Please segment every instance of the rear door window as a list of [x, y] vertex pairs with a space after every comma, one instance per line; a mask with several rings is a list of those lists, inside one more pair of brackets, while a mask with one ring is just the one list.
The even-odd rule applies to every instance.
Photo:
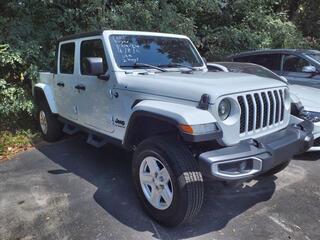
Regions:
[[263, 54], [259, 55], [256, 55], [240, 57], [234, 59], [235, 61], [242, 62], [254, 63], [265, 67], [271, 70], [280, 71], [281, 65], [281, 54]]
[[61, 44], [60, 49], [60, 73], [67, 74], [73, 74], [74, 72], [74, 61], [75, 47], [75, 43], [73, 42], [71, 43], [69, 43]]

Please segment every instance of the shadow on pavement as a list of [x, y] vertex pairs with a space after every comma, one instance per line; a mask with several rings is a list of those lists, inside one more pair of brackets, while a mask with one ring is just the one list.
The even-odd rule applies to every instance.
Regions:
[[256, 180], [233, 187], [226, 186], [221, 183], [209, 181], [205, 183], [205, 198], [202, 210], [199, 215], [192, 223], [174, 228], [165, 228], [153, 222], [144, 213], [135, 194], [131, 177], [131, 163], [129, 154], [122, 150], [113, 146], [107, 146], [101, 149], [96, 149], [87, 144], [82, 136], [76, 136], [54, 144], [44, 144], [37, 149], [52, 161], [61, 166], [61, 169], [47, 169], [50, 174], [58, 174], [72, 173], [79, 176], [95, 186], [97, 189], [93, 197], [96, 202], [106, 211], [121, 223], [138, 231], [149, 231], [157, 238], [168, 238], [175, 239], [199, 236], [210, 232], [220, 230], [232, 219], [241, 214], [256, 204], [270, 199], [275, 190], [275, 182], [276, 177], [270, 177]]
[[320, 159], [320, 151], [311, 151], [298, 155], [297, 155], [293, 158], [294, 160], [307, 161], [316, 161]]

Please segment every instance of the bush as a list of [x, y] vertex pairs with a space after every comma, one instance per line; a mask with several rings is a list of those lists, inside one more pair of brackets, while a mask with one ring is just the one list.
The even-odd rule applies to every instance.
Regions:
[[0, 79], [0, 119], [2, 119], [0, 129], [11, 128], [18, 124], [20, 126], [25, 125], [26, 120], [28, 122], [32, 121], [32, 117], [33, 105], [29, 91], [20, 86], [15, 86], [17, 85], [7, 83], [4, 79]]
[[0, 126], [0, 130], [13, 128], [21, 126], [28, 126], [32, 119], [33, 104], [30, 89], [30, 84], [26, 84], [27, 80], [31, 81], [30, 75], [32, 75], [31, 66], [28, 66], [22, 57], [20, 52], [12, 50], [8, 44], [0, 45], [0, 76], [3, 76], [0, 79], [0, 117], [1, 121]]
[[319, 33], [315, 30], [319, 29], [320, 15], [320, 1], [314, 0], [291, 1], [287, 0], [235, 0], [231, 1], [219, 0], [158, 0], [122, 0], [104, 1], [90, 0], [78, 1], [24, 0], [15, 1], [1, 0], [0, 4], [0, 115], [2, 128], [30, 121], [33, 107], [30, 92], [30, 82], [38, 79], [37, 73], [38, 69], [45, 70], [51, 69], [54, 64], [55, 41], [59, 38], [69, 34], [100, 29], [119, 29], [168, 32], [188, 35], [195, 43], [201, 54], [211, 61], [224, 59], [229, 54], [251, 49], [290, 47], [296, 48], [305, 47], [320, 48]]

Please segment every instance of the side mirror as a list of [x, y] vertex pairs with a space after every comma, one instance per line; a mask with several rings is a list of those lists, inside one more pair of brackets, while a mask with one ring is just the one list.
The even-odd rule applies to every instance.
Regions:
[[302, 68], [302, 72], [307, 73], [317, 73], [317, 69], [313, 66], [305, 66]]
[[110, 76], [107, 74], [108, 75], [104, 75], [105, 73], [103, 63], [103, 59], [99, 57], [88, 57], [87, 59], [86, 57], [86, 62], [85, 64], [87, 71], [88, 74], [91, 75], [97, 76], [99, 79], [107, 81], [107, 79], [108, 81]]

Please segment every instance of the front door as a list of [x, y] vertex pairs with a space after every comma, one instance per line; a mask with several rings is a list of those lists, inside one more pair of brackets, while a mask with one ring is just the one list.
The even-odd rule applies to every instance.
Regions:
[[303, 67], [312, 65], [310, 62], [305, 59], [301, 57], [296, 55], [292, 55], [288, 54], [289, 55], [284, 55], [283, 60], [283, 76], [286, 77], [289, 83], [292, 84], [302, 85], [311, 87], [320, 88], [320, 74], [308, 73], [303, 72]]
[[75, 66], [76, 66], [75, 61], [75, 42], [67, 42], [65, 43], [61, 43], [59, 47], [59, 54], [57, 64], [58, 65], [57, 74], [55, 75], [54, 84], [55, 99], [57, 106], [59, 115], [70, 120], [77, 120], [78, 116], [77, 105], [76, 107], [74, 85], [76, 84], [77, 78]]
[[79, 46], [80, 50], [80, 71], [76, 88], [78, 92], [77, 102], [79, 114], [79, 121], [84, 125], [100, 132], [113, 132], [112, 98], [111, 97], [110, 92], [112, 88], [112, 80], [111, 78], [107, 81], [99, 79], [97, 76], [91, 76], [86, 64], [86, 58], [91, 57], [98, 57], [103, 58], [104, 70], [107, 74], [108, 68], [103, 41], [99, 38], [89, 38], [81, 41]]

